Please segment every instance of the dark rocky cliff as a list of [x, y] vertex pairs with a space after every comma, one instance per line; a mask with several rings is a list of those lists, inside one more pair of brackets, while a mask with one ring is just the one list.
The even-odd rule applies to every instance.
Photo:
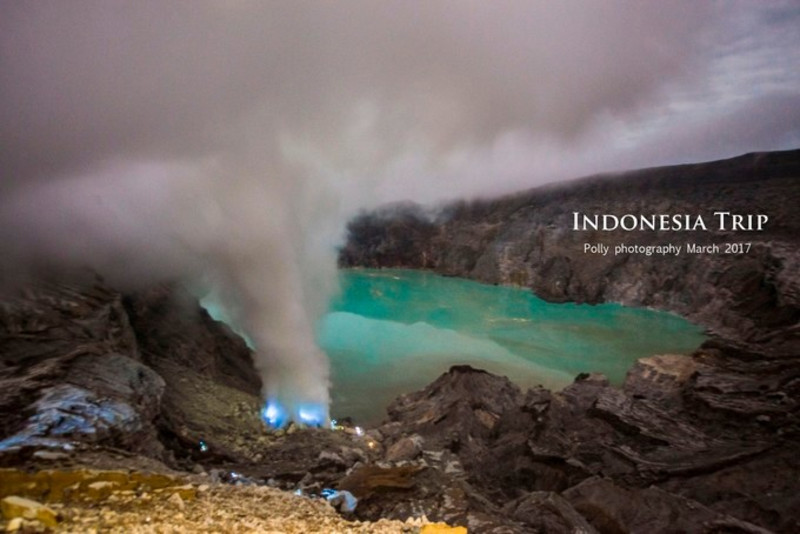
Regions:
[[[163, 285], [125, 296], [100, 280], [81, 277], [68, 281], [38, 281], [0, 300], [0, 429], [0, 453], [33, 446], [70, 448], [74, 442], [120, 448], [165, 461], [174, 466], [191, 467], [200, 440], [205, 440], [217, 454], [227, 458], [243, 457], [235, 439], [262, 431], [258, 413], [260, 382], [246, 344], [223, 324], [212, 320], [193, 298], [178, 287]], [[248, 405], [250, 418], [232, 417], [239, 403]]]
[[[611, 301], [678, 312], [724, 336], [759, 345], [775, 331], [797, 324], [800, 314], [800, 150], [780, 152], [751, 154], [723, 161], [639, 170], [616, 175], [598, 176], [494, 199], [448, 204], [433, 217], [413, 206], [395, 206], [360, 215], [350, 223], [348, 239], [340, 254], [340, 265], [347, 267], [401, 267], [430, 269], [442, 274], [472, 278], [486, 283], [511, 284], [529, 287], [545, 300], [594, 303]], [[585, 214], [702, 214], [710, 229], [706, 231], [573, 231], [573, 211]], [[768, 215], [770, 220], [763, 231], [716, 231], [712, 223], [714, 211]], [[665, 245], [671, 243], [685, 247], [679, 256], [613, 254], [615, 245]], [[687, 254], [685, 244], [751, 243], [749, 251], [745, 254]], [[608, 256], [584, 252], [584, 243], [611, 245]]]

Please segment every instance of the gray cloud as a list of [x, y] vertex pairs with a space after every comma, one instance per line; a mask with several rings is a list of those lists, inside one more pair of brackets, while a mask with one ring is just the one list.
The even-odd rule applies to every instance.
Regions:
[[[382, 2], [354, 1], [343, 3], [275, 2], [44, 2], [4, 3], [0, 34], [2, 54], [0, 129], [3, 163], [13, 177], [48, 174], [120, 153], [140, 157], [188, 156], [241, 146], [241, 137], [258, 133], [263, 149], [274, 149], [275, 136], [282, 133], [327, 148], [334, 163], [351, 157], [337, 139], [366, 110], [372, 109], [372, 134], [379, 134], [375, 155], [385, 158], [412, 143], [424, 143], [434, 151], [469, 142], [487, 142], [503, 130], [524, 127], [564, 136], [576, 134], [601, 111], [621, 113], [642, 104], [664, 81], [685, 74], [699, 46], [699, 34], [712, 13], [697, 2], [672, 2], [668, 5], [624, 1], [608, 3], [562, 2], [557, 6], [544, 2]], [[251, 115], [250, 129], [242, 133], [240, 120]]]

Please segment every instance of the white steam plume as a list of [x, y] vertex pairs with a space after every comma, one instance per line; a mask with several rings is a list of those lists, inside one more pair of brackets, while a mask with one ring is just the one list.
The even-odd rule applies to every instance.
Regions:
[[[307, 215], [296, 202], [304, 197], [295, 191], [299, 181], [282, 182], [268, 176], [240, 174], [230, 179], [221, 174], [236, 166], [214, 164], [196, 165], [136, 164], [108, 166], [81, 176], [19, 188], [0, 203], [0, 242], [4, 243], [2, 274], [19, 276], [45, 267], [68, 268], [92, 267], [123, 287], [132, 288], [165, 280], [180, 280], [198, 292], [211, 293], [215, 301], [224, 307], [236, 327], [244, 332], [255, 349], [254, 363], [262, 378], [265, 398], [279, 402], [289, 418], [299, 419], [300, 410], [314, 410], [314, 417], [305, 422], [322, 423], [327, 418], [329, 369], [327, 359], [314, 342], [314, 322], [323, 308], [333, 279], [332, 244], [322, 262], [298, 235], [302, 226], [328, 236], [333, 213], [318, 211], [313, 218], [299, 219]], [[297, 269], [305, 265], [303, 277]]]

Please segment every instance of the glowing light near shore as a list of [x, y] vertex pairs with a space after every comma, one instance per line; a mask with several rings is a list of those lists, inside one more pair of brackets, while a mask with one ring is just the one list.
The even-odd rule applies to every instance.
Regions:
[[262, 409], [261, 412], [261, 418], [268, 426], [276, 428], [281, 428], [290, 422], [284, 409], [275, 402], [270, 402], [268, 401]]
[[300, 422], [306, 425], [318, 427], [323, 426], [327, 423], [327, 408], [321, 405], [307, 404], [298, 408], [297, 413], [299, 421]]
[[326, 407], [322, 405], [312, 404], [305, 404], [299, 405], [290, 410], [274, 400], [268, 400], [261, 411], [261, 419], [269, 426], [275, 428], [283, 428], [292, 422], [303, 425], [317, 427], [327, 426], [328, 417]]

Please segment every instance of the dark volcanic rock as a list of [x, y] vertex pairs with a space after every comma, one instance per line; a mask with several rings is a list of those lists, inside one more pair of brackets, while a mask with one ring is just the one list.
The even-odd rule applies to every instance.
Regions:
[[508, 504], [503, 508], [503, 512], [507, 514], [512, 518], [532, 528], [537, 532], [552, 533], [568, 533], [579, 532], [585, 534], [593, 534], [597, 532], [587, 521], [583, 516], [579, 514], [567, 500], [559, 494], [551, 492], [533, 492]]
[[[200, 438], [214, 444], [215, 454], [230, 458], [243, 455], [231, 441], [237, 429], [249, 428], [254, 434], [262, 430], [257, 414], [260, 383], [244, 342], [210, 317], [184, 292], [167, 285], [127, 297], [104, 284], [100, 279], [83, 274], [68, 281], [52, 282], [38, 281], [7, 296], [0, 304], [0, 409], [4, 416], [0, 422], [0, 448], [5, 450], [31, 446], [63, 446], [75, 442], [115, 447], [173, 461], [162, 445], [178, 450], [196, 448]], [[230, 403], [248, 404], [250, 418], [232, 417]]]
[[[540, 388], [522, 394], [506, 380], [468, 367], [456, 367], [419, 392], [401, 397], [390, 409], [392, 421], [380, 428], [388, 443], [401, 444], [417, 435], [424, 437], [422, 460], [410, 463], [453, 473], [455, 478], [438, 482], [444, 486], [462, 481], [493, 505], [468, 508], [492, 515], [505, 506], [512, 520], [538, 530], [576, 522], [554, 494], [574, 495], [573, 505], [601, 532], [637, 532], [652, 527], [659, 531], [678, 512], [685, 520], [671, 531], [708, 532], [754, 532], [758, 529], [749, 523], [788, 532], [800, 525], [797, 504], [799, 461], [787, 452], [800, 449], [795, 403], [774, 395], [774, 388], [753, 388], [752, 383], [763, 383], [766, 376], [782, 376], [762, 360], [727, 357], [727, 366], [713, 360], [720, 357], [719, 348], [679, 361], [673, 357], [648, 358], [630, 372], [623, 390], [611, 387], [602, 375], [580, 375], [573, 384], [557, 394]], [[692, 399], [716, 378], [725, 386], [720, 397], [737, 399], [735, 415], [727, 405], [708, 406]], [[609, 478], [608, 500], [598, 501], [605, 491], [593, 490], [591, 499], [576, 491], [599, 476]], [[404, 502], [418, 502], [422, 494], [392, 495], [393, 504], [380, 504], [392, 509]], [[768, 421], [754, 415], [763, 413], [767, 402], [772, 414]], [[790, 360], [779, 360], [785, 373], [792, 367]], [[748, 484], [761, 491], [742, 490]], [[749, 402], [739, 396], [750, 391]], [[466, 517], [453, 515], [463, 525]], [[426, 461], [438, 454], [439, 462]], [[767, 374], [759, 379], [758, 369]]]
[[[213, 320], [183, 288], [172, 285], [162, 285], [127, 296], [124, 302], [139, 348], [142, 360], [162, 376], [166, 383], [158, 425], [162, 440], [187, 463], [225, 457], [231, 461], [243, 462], [255, 456], [257, 447], [251, 446], [265, 430], [259, 417], [261, 380], [253, 365], [252, 354], [244, 341], [223, 323]], [[214, 454], [201, 453], [198, 446], [202, 440]]]
[[144, 362], [157, 369], [164, 360], [178, 366], [194, 369], [218, 383], [255, 395], [260, 395], [261, 381], [254, 369], [251, 351], [240, 337], [232, 332], [225, 324], [212, 319], [205, 310], [199, 307], [195, 299], [179, 286], [164, 285], [130, 295], [123, 301]]
[[606, 479], [594, 477], [564, 492], [564, 498], [568, 501], [600, 532], [606, 533], [617, 532], [655, 532], [668, 534], [735, 532], [742, 533], [765, 534], [769, 531], [743, 521], [716, 512], [698, 503], [666, 492], [658, 488], [649, 488], [642, 490], [627, 490]]
[[[466, 458], [475, 452], [474, 448], [490, 436], [502, 413], [519, 404], [522, 398], [522, 391], [507, 379], [465, 365], [452, 367], [449, 371], [424, 389], [417, 392], [401, 396], [388, 407], [389, 423], [380, 428], [388, 437], [387, 444], [410, 433], [416, 433], [425, 440], [425, 447], [429, 449], [448, 449]], [[397, 436], [396, 429], [402, 429], [403, 436]]]
[[164, 382], [157, 374], [140, 362], [138, 348], [119, 294], [97, 282], [85, 284], [41, 284], [29, 287], [15, 297], [4, 300], [0, 309], [0, 335], [3, 341], [0, 374], [0, 408], [4, 414], [0, 447], [5, 449], [37, 444], [58, 446], [73, 440], [107, 444], [156, 455], [162, 450], [151, 422], [158, 412]]
[[473, 532], [508, 534], [530, 532], [521, 523], [503, 515], [499, 507], [493, 504], [460, 476], [446, 473], [442, 470], [423, 465], [409, 465], [390, 467], [372, 466], [360, 466], [339, 482], [339, 488], [349, 491], [360, 500], [355, 515], [362, 520], [376, 520], [382, 518], [393, 518], [402, 519], [424, 515], [431, 520], [466, 526]]

